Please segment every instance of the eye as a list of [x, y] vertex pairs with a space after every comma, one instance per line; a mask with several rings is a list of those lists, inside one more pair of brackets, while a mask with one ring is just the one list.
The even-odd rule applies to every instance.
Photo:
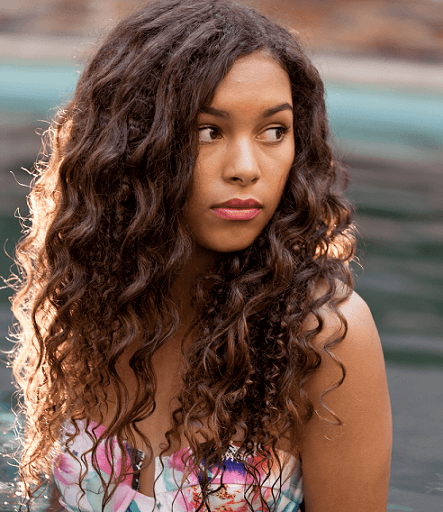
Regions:
[[218, 128], [210, 126], [205, 126], [207, 127], [203, 127], [199, 128], [199, 138], [200, 142], [211, 142], [219, 138], [220, 138], [220, 132]]
[[285, 134], [288, 132], [289, 128], [285, 126], [275, 126], [277, 127], [272, 127], [268, 129], [261, 133], [259, 137], [260, 139], [270, 143], [276, 143], [281, 142], [284, 138]]

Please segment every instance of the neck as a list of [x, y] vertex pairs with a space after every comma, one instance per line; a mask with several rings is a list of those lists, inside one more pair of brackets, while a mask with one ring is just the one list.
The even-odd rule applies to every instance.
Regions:
[[194, 319], [196, 313], [191, 304], [191, 292], [197, 281], [199, 275], [210, 271], [214, 264], [216, 259], [217, 253], [195, 246], [190, 260], [183, 272], [179, 276], [175, 282], [172, 289], [172, 294], [173, 298], [179, 305], [180, 329], [183, 328], [187, 329], [191, 324]]

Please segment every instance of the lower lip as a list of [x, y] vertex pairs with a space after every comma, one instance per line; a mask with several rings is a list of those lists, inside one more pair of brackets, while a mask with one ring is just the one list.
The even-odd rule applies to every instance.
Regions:
[[219, 217], [229, 220], [250, 220], [257, 216], [260, 212], [259, 208], [244, 209], [234, 208], [215, 208], [211, 210]]

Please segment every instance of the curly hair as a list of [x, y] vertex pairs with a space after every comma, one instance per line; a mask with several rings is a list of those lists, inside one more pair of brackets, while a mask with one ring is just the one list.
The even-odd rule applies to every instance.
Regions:
[[[136, 426], [155, 409], [156, 381], [152, 363], [153, 353], [178, 331], [179, 310], [171, 295], [171, 288], [191, 257], [192, 238], [183, 216], [193, 183], [193, 172], [198, 152], [197, 114], [211, 102], [219, 85], [238, 58], [263, 50], [277, 60], [289, 75], [294, 105], [294, 131], [296, 154], [280, 204], [268, 225], [247, 249], [219, 255], [214, 269], [199, 278], [193, 290], [193, 305], [198, 314], [192, 328], [193, 342], [184, 353], [185, 373], [164, 452], [171, 447], [172, 438], [183, 436], [193, 448], [188, 467], [199, 467], [203, 474], [201, 508], [205, 507], [211, 490], [207, 467], [219, 463], [237, 427], [245, 433], [241, 448], [246, 453], [259, 452], [267, 462], [276, 453], [278, 441], [287, 435], [296, 454], [302, 429], [314, 413], [304, 386], [326, 356], [334, 359], [343, 372], [337, 388], [345, 377], [345, 369], [329, 349], [345, 337], [347, 325], [337, 306], [350, 295], [354, 283], [349, 266], [355, 251], [350, 203], [342, 196], [348, 176], [329, 146], [323, 81], [292, 33], [254, 10], [227, 0], [163, 0], [146, 4], [117, 24], [81, 73], [73, 98], [55, 117], [49, 131], [50, 160], [36, 164], [36, 179], [29, 197], [31, 224], [15, 251], [21, 271], [12, 308], [20, 324], [16, 326], [17, 344], [13, 364], [15, 378], [23, 391], [23, 408], [27, 419], [20, 471], [29, 496], [45, 482], [65, 421], [90, 420], [90, 412], [106, 402], [109, 386], [115, 393], [117, 405], [113, 420], [102, 436], [93, 439], [92, 462], [97, 444], [116, 437], [119, 446], [136, 431], [149, 448], [149, 441]], [[136, 344], [137, 349], [129, 363], [138, 380], [133, 398], [115, 368], [121, 355]], [[340, 320], [340, 328], [321, 350], [314, 342], [324, 325], [322, 307], [327, 306]], [[307, 331], [304, 321], [313, 314], [317, 325]], [[103, 508], [114, 492], [106, 485]], [[256, 472], [248, 466], [258, 488]], [[342, 281], [344, 293], [336, 293]], [[341, 422], [330, 410], [334, 422]], [[125, 475], [111, 475], [117, 481]]]

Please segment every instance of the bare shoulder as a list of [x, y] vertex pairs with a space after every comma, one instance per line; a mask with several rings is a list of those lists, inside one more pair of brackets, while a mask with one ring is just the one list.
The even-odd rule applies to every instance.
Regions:
[[[347, 336], [345, 337], [346, 343], [343, 344], [343, 350], [351, 348], [354, 350], [365, 350], [370, 348], [375, 349], [380, 353], [381, 345], [377, 329], [371, 312], [366, 302], [354, 291], [347, 299], [339, 305], [339, 311], [346, 320], [348, 329]], [[328, 330], [332, 328], [336, 320], [331, 318], [331, 314], [329, 311], [327, 315], [328, 320], [326, 324]]]
[[[314, 418], [306, 425], [301, 451], [307, 512], [355, 510], [362, 512], [375, 512], [386, 510], [389, 476], [392, 433], [390, 405], [383, 354], [379, 336], [369, 307], [357, 293], [353, 292], [338, 305], [338, 311], [347, 324], [346, 333], [336, 312], [325, 306], [321, 312], [324, 322], [323, 329], [314, 341], [322, 357], [321, 365], [307, 384], [306, 391], [315, 408]], [[345, 378], [341, 385], [334, 388], [344, 374], [335, 359], [340, 361], [345, 369]], [[330, 344], [340, 331], [345, 335], [338, 344]], [[328, 409], [332, 411], [341, 424], [337, 425]]]
[[354, 291], [348, 299], [340, 305], [340, 310], [347, 322], [348, 328], [342, 347], [338, 348], [343, 357], [355, 364], [359, 364], [381, 366], [384, 373], [384, 361], [381, 343], [377, 329], [371, 312], [366, 302]]
[[[328, 304], [324, 305], [321, 309], [320, 314], [323, 321], [323, 327], [321, 332], [315, 341], [316, 345], [321, 348], [332, 338], [336, 337], [338, 332], [342, 330], [344, 326], [342, 320], [346, 321], [347, 330], [344, 342], [337, 346], [336, 350], [340, 351], [344, 356], [346, 352], [355, 353], [355, 350], [364, 350], [371, 347], [380, 353], [381, 349], [380, 341], [376, 326], [370, 310], [367, 304], [355, 291], [348, 292], [340, 282], [337, 287], [337, 291], [336, 295], [339, 302], [337, 309], [339, 315], [330, 308]], [[305, 328], [312, 328], [317, 324], [317, 320], [311, 315], [306, 322]], [[320, 286], [317, 292], [319, 296], [323, 291]]]
[[[336, 312], [325, 305], [320, 313], [323, 320], [323, 328], [314, 341], [314, 343], [322, 358], [321, 364], [318, 370], [308, 382], [307, 388], [308, 394], [313, 402], [319, 406], [319, 413], [321, 412], [320, 397], [324, 391], [337, 383], [342, 377], [342, 371], [337, 361], [341, 362], [345, 370], [345, 377], [342, 385], [335, 391], [331, 391], [325, 402], [348, 400], [347, 393], [355, 394], [359, 389], [363, 393], [363, 387], [367, 388], [368, 398], [376, 391], [379, 386], [386, 387], [386, 373], [382, 347], [377, 329], [368, 304], [354, 291], [339, 304]], [[310, 319], [309, 323], [317, 322], [317, 319]], [[341, 337], [341, 341], [334, 341]]]

